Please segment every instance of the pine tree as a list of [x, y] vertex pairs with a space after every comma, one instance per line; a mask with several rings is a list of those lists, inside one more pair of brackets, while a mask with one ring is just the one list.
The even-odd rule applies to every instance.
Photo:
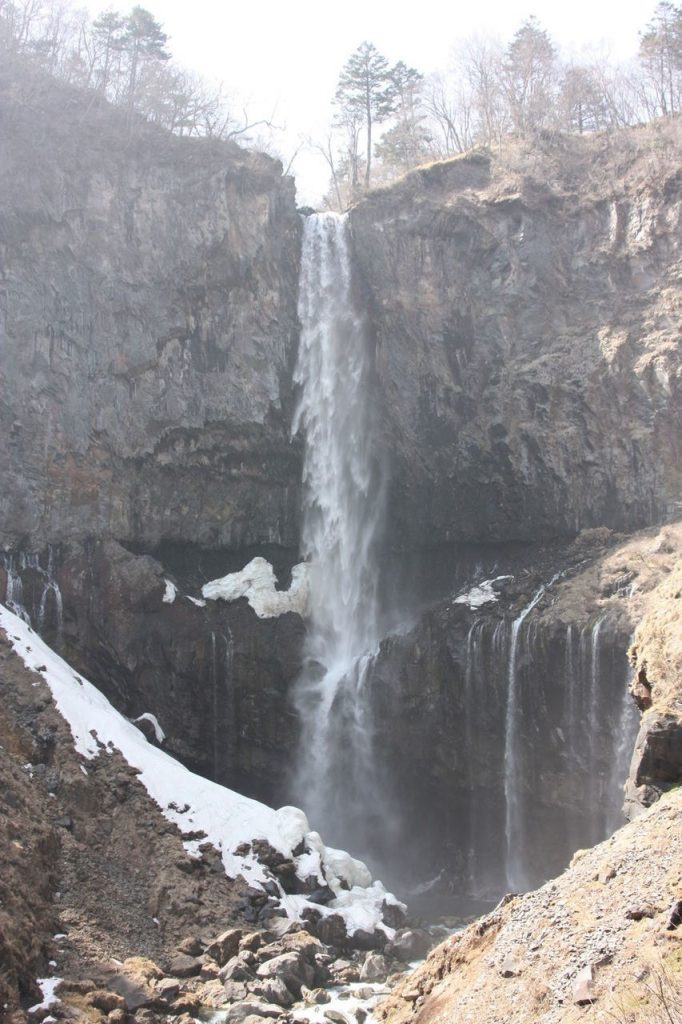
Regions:
[[124, 30], [119, 44], [128, 57], [128, 106], [130, 110], [134, 108], [141, 65], [153, 61], [168, 61], [171, 55], [164, 49], [168, 36], [162, 30], [160, 23], [156, 21], [150, 12], [139, 6], [135, 6], [125, 20]]
[[393, 88], [395, 124], [385, 132], [376, 149], [377, 156], [387, 165], [403, 171], [415, 166], [426, 158], [430, 135], [424, 126], [425, 116], [420, 103], [420, 93], [423, 82], [423, 75], [400, 60], [389, 72], [390, 80]]
[[96, 52], [94, 64], [95, 86], [107, 95], [119, 69], [125, 24], [125, 19], [117, 12], [113, 10], [107, 10], [93, 21], [91, 30]]
[[518, 29], [507, 50], [503, 76], [514, 129], [523, 133], [539, 129], [550, 121], [555, 104], [554, 85], [556, 70], [556, 52], [548, 34], [532, 16]]
[[[373, 124], [383, 122], [394, 112], [396, 103], [395, 90], [388, 61], [379, 53], [374, 45], [368, 42], [363, 42], [345, 64], [340, 75], [334, 102], [338, 109], [337, 122], [356, 126], [360, 118], [364, 124], [366, 140], [365, 189], [370, 187], [371, 173]], [[357, 147], [354, 155], [357, 161]]]

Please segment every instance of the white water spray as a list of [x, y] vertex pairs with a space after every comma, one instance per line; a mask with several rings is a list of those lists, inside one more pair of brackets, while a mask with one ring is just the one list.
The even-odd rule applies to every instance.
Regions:
[[293, 431], [301, 430], [305, 439], [303, 478], [303, 550], [311, 565], [310, 586], [311, 615], [304, 670], [295, 689], [302, 730], [296, 782], [297, 795], [315, 827], [338, 837], [357, 824], [363, 794], [370, 790], [373, 770], [371, 716], [366, 689], [368, 670], [379, 640], [376, 545], [383, 513], [382, 476], [377, 462], [370, 391], [372, 362], [365, 321], [353, 294], [347, 219], [329, 212], [308, 217], [305, 223], [298, 313], [302, 329], [295, 379], [301, 390]]

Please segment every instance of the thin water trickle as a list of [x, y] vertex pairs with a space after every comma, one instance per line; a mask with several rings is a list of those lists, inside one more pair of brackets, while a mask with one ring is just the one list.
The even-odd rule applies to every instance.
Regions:
[[511, 891], [522, 891], [528, 887], [522, 848], [522, 791], [524, 778], [520, 735], [521, 717], [518, 671], [518, 647], [523, 623], [544, 595], [547, 588], [543, 585], [512, 623], [508, 665], [508, 682], [505, 727], [504, 765], [506, 865], [507, 884]]
[[505, 722], [504, 763], [505, 831], [506, 860], [505, 867], [508, 888], [512, 891], [525, 891], [531, 884], [528, 874], [524, 840], [525, 830], [525, 778], [521, 732], [523, 705], [520, 692], [518, 667], [519, 647], [523, 637], [522, 629], [525, 621], [547, 591], [559, 578], [561, 574], [557, 572], [547, 584], [542, 585], [512, 623], [508, 663], [507, 696]]

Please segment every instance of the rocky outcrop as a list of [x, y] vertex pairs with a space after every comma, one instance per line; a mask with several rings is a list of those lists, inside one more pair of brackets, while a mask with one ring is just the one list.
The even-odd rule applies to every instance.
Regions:
[[485, 1024], [560, 1024], [585, 1016], [648, 1024], [675, 1015], [682, 996], [680, 957], [682, 937], [671, 912], [678, 900], [680, 858], [682, 854], [682, 795], [676, 792], [593, 850], [579, 852], [568, 871], [532, 894], [503, 901], [497, 908], [439, 946], [416, 971], [405, 978], [391, 997], [374, 1013], [377, 1020], [397, 1024], [442, 1024], [454, 1020], [475, 1020]]
[[634, 667], [633, 694], [643, 712], [641, 725], [635, 746], [627, 790], [627, 807], [629, 816], [635, 816], [658, 799], [665, 792], [682, 784], [682, 610], [680, 606], [682, 594], [682, 563], [679, 559], [678, 538], [673, 530], [667, 529], [661, 533], [656, 546], [657, 557], [667, 560], [670, 567], [667, 577], [649, 596], [632, 645], [631, 658]]
[[149, 549], [162, 540], [191, 541], [213, 547], [275, 542], [296, 546], [300, 463], [289, 439], [292, 365], [296, 339], [296, 304], [300, 224], [294, 202], [294, 185], [277, 162], [229, 143], [176, 137], [145, 124], [128, 128], [124, 112], [25, 68], [13, 67], [11, 59], [0, 71], [0, 117], [4, 141], [0, 158], [1, 259], [0, 316], [2, 339], [0, 430], [7, 441], [0, 454], [0, 549], [111, 536]]
[[384, 413], [385, 445], [392, 464], [390, 511], [392, 544], [406, 549], [454, 542], [530, 540], [574, 534], [587, 527], [637, 528], [667, 516], [680, 492], [680, 409], [679, 277], [681, 225], [678, 124], [674, 123], [607, 137], [557, 137], [536, 141], [532, 150], [513, 144], [499, 155], [479, 152], [412, 172], [400, 183], [373, 193], [350, 211], [355, 260], [366, 286], [376, 344], [376, 365]]

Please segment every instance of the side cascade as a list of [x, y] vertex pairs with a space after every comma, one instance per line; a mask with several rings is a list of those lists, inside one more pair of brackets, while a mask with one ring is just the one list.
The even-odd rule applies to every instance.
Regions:
[[[507, 884], [510, 890], [526, 890], [529, 886], [522, 846], [522, 834], [524, 817], [524, 781], [520, 745], [520, 722], [523, 710], [519, 692], [519, 677], [518, 668], [519, 642], [525, 620], [541, 600], [548, 588], [543, 584], [512, 623], [508, 665], [508, 680], [505, 729], [504, 766], [506, 869]], [[555, 576], [549, 583], [550, 588], [559, 576]]]
[[[54, 547], [50, 545], [47, 550], [47, 569], [41, 565], [40, 553], [22, 551], [18, 553], [9, 552], [3, 555], [3, 564], [6, 574], [6, 584], [5, 603], [9, 609], [29, 625], [33, 625], [41, 636], [47, 631], [51, 631], [53, 644], [58, 651], [62, 649], [63, 625], [63, 605], [62, 596], [55, 574], [55, 554]], [[25, 585], [24, 575], [32, 581], [27, 589]]]
[[[602, 615], [578, 630], [569, 625], [563, 638], [564, 656], [552, 662], [534, 630], [525, 628], [523, 624], [547, 589], [543, 587], [512, 624], [507, 667], [507, 696], [505, 726], [504, 777], [506, 855], [504, 873], [508, 889], [522, 892], [545, 880], [535, 850], [550, 833], [567, 852], [600, 842], [623, 823], [623, 789], [637, 729], [637, 714], [629, 694], [630, 669], [620, 641], [615, 644], [609, 633], [609, 621]], [[553, 820], [552, 805], [563, 808], [563, 821]]]
[[378, 545], [384, 510], [383, 471], [378, 457], [371, 394], [373, 360], [366, 320], [357, 300], [351, 268], [347, 217], [326, 212], [305, 218], [298, 314], [302, 328], [295, 379], [301, 391], [292, 432], [302, 431], [305, 443], [303, 474], [303, 551], [310, 564], [310, 621], [303, 668], [295, 689], [295, 702], [302, 728], [294, 780], [294, 796], [305, 809], [314, 827], [362, 853], [381, 813], [372, 743], [372, 723], [367, 674], [380, 640], [378, 597]]

